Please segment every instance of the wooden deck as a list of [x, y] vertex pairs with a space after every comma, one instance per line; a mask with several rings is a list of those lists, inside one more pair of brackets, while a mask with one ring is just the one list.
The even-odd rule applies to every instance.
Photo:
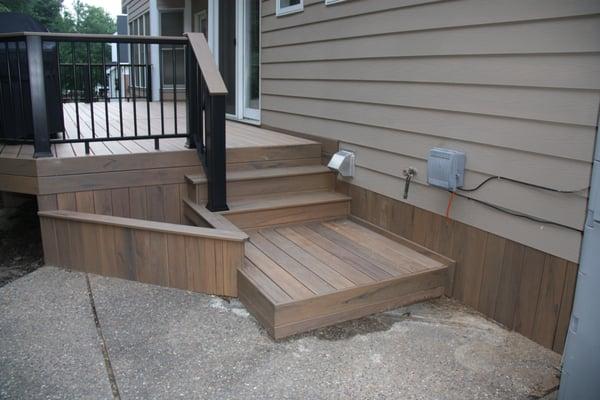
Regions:
[[248, 231], [250, 239], [246, 244], [244, 265], [238, 272], [239, 298], [274, 337], [278, 338], [420, 301], [441, 296], [450, 283], [453, 262], [399, 237], [393, 240], [348, 219], [343, 219]]
[[[148, 124], [146, 102], [139, 100], [136, 104], [137, 135], [140, 139], [90, 143], [90, 155], [85, 154], [84, 143], [56, 144], [52, 146], [53, 156], [59, 158], [82, 157], [104, 155], [133, 154], [156, 152], [153, 139], [143, 139], [148, 133]], [[264, 129], [251, 125], [227, 120], [226, 125], [226, 148], [235, 148], [285, 146], [312, 143], [308, 140]], [[0, 145], [0, 159], [33, 159], [33, 145]], [[67, 103], [62, 107], [65, 124], [65, 137], [71, 139], [77, 138], [77, 116], [75, 103]], [[92, 138], [90, 104], [78, 103], [80, 134], [82, 138]], [[94, 112], [95, 137], [107, 137], [105, 103], [93, 103]], [[133, 114], [134, 102], [122, 102], [123, 124], [123, 135], [127, 137], [136, 136]], [[108, 103], [109, 136], [120, 136], [119, 103], [115, 101]], [[153, 135], [162, 133], [160, 102], [150, 102], [150, 131]], [[163, 109], [164, 121], [164, 134], [175, 134], [175, 110], [172, 103], [166, 101]], [[185, 144], [185, 137], [160, 140], [160, 151], [187, 151]], [[177, 102], [177, 134], [186, 133], [186, 111], [184, 102]]]

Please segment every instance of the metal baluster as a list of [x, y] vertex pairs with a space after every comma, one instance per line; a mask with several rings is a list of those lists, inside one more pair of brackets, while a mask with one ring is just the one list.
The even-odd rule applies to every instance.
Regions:
[[120, 131], [120, 135], [122, 138], [124, 134], [123, 129], [123, 121], [122, 100], [122, 96], [123, 82], [121, 72], [120, 53], [120, 49], [121, 43], [116, 43], [117, 51], [117, 73], [119, 86], [118, 90], [119, 116]]
[[94, 113], [94, 109], [93, 105], [94, 101], [92, 90], [92, 78], [91, 61], [91, 57], [90, 44], [88, 41], [86, 44], [87, 62], [88, 84], [88, 91], [90, 103], [91, 123], [92, 137], [94, 138], [96, 137], [95, 132]]
[[108, 102], [108, 83], [106, 71], [106, 56], [105, 52], [107, 43], [101, 43], [102, 49], [102, 74], [104, 78], [103, 80], [104, 84], [104, 96], [105, 112], [106, 134], [107, 138], [110, 137], [109, 123]]
[[129, 42], [130, 56], [130, 73], [132, 85], [133, 99], [133, 107], [134, 129], [134, 136], [138, 137], [137, 126], [137, 119], [136, 98], [135, 75], [133, 52], [133, 44]]
[[[188, 45], [185, 50], [186, 74], [186, 104], [187, 126], [187, 133], [186, 148], [196, 148], [197, 133], [198, 131], [196, 114], [197, 114], [199, 107], [198, 103], [196, 73], [196, 65], [194, 56], [193, 56], [191, 47]], [[202, 147], [198, 147], [199, 150]]]
[[[164, 72], [162, 68], [161, 69], [161, 75], [159, 78], [159, 95], [160, 103], [161, 125], [161, 134], [165, 136], [164, 115], [164, 103], [163, 82]], [[163, 56], [162, 48], [159, 48], [159, 53], [161, 61]], [[161, 66], [164, 66], [164, 63], [161, 63]]]
[[55, 61], [57, 66], [57, 70], [58, 76], [57, 78], [60, 95], [60, 99], [61, 107], [59, 116], [60, 122], [60, 127], [62, 128], [63, 138], [66, 138], [66, 134], [64, 126], [64, 108], [63, 104], [64, 104], [62, 92], [62, 79], [61, 74], [60, 53], [60, 49], [59, 42], [55, 42], [56, 48], [56, 56]]
[[14, 104], [12, 101], [13, 98], [12, 77], [10, 62], [9, 51], [9, 47], [8, 42], [5, 42], [4, 45], [7, 70], [8, 87], [9, 111], [8, 109], [9, 114], [15, 115], [14, 114]]
[[172, 76], [173, 82], [173, 94], [174, 114], [174, 133], [177, 134], [177, 108], [176, 77], [176, 64], [175, 45], [171, 45], [172, 53], [172, 68], [173, 78]]
[[17, 67], [18, 82], [19, 90], [19, 94], [20, 106], [21, 110], [20, 115], [21, 123], [19, 124], [22, 128], [25, 123], [25, 111], [24, 98], [22, 80], [21, 68], [20, 47], [20, 42], [15, 42], [16, 47]]
[[[145, 76], [146, 92], [146, 102], [147, 122], [148, 136], [151, 136], [151, 129], [150, 108], [150, 99], [148, 95], [148, 88], [150, 87], [149, 82], [150, 75], [147, 70], [147, 69], [143, 72], [147, 75]], [[149, 52], [149, 45], [146, 43], [144, 46], [145, 56], [144, 58], [146, 63], [148, 62]], [[158, 142], [155, 142], [155, 149], [157, 145], [156, 143]]]
[[77, 73], [75, 53], [75, 43], [71, 42], [72, 61], [73, 75], [74, 94], [75, 106], [76, 116], [77, 138], [81, 140], [81, 135], [79, 115], [78, 98], [77, 78], [76, 80]]

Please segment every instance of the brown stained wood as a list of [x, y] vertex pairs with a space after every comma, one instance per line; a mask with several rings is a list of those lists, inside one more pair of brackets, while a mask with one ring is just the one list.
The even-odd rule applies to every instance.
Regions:
[[111, 189], [112, 207], [112, 215], [119, 217], [130, 217], [130, 207], [129, 188], [122, 188], [118, 189]]
[[200, 251], [201, 242], [195, 238], [185, 237], [185, 245], [186, 267], [188, 283], [187, 284], [188, 290], [197, 291], [201, 291], [204, 287], [204, 283], [202, 280], [200, 258], [201, 254]]
[[359, 257], [369, 261], [382, 270], [393, 276], [410, 272], [410, 268], [402, 264], [395, 263], [384, 257], [377, 251], [360, 243], [360, 241], [354, 241], [330, 228], [323, 223], [309, 223], [308, 227], [327, 239]]
[[58, 209], [57, 196], [55, 195], [38, 195], [37, 198], [38, 210], [41, 211], [56, 210]]
[[274, 304], [279, 304], [293, 300], [287, 293], [278, 286], [254, 264], [247, 259], [245, 259], [243, 265], [238, 271], [245, 276], [261, 293], [264, 293], [265, 297], [270, 300]]
[[346, 288], [355, 286], [354, 283], [325, 264], [308, 252], [273, 230], [263, 230], [259, 232], [264, 237], [299, 263], [312, 271], [323, 280], [336, 289]]
[[203, 292], [214, 294], [217, 293], [215, 255], [215, 240], [203, 240], [198, 242], [200, 249], [200, 258], [199, 262], [201, 270], [201, 279], [203, 283]]
[[326, 219], [340, 218], [346, 216], [348, 212], [348, 203], [345, 199], [334, 203], [298, 205], [285, 208], [266, 209], [254, 211], [255, 210], [249, 210], [241, 212], [225, 213], [224, 215], [234, 224], [242, 229], [248, 229], [283, 225], [311, 221], [318, 221]]
[[97, 190], [93, 191], [94, 203], [94, 212], [98, 214], [109, 215], [113, 215], [112, 199], [112, 195], [111, 190]]
[[522, 245], [512, 241], [507, 241], [505, 245], [504, 255], [495, 309], [493, 318], [504, 325], [509, 329], [513, 329], [514, 318], [520, 287], [525, 247]]
[[[272, 337], [274, 334], [274, 305], [271, 299], [266, 296], [268, 286], [268, 281], [261, 281], [257, 279], [252, 279], [242, 270], [237, 271], [237, 279], [239, 283], [239, 300], [245, 305], [248, 310], [261, 324]], [[261, 285], [262, 282], [266, 284]]]
[[315, 294], [312, 291], [300, 282], [292, 275], [272, 260], [259, 249], [250, 242], [247, 242], [245, 246], [245, 257], [249, 260], [274, 281], [279, 287], [286, 292], [289, 297], [296, 299], [306, 298]]
[[82, 236], [82, 224], [70, 221], [66, 221], [67, 225], [68, 237], [66, 241], [66, 244], [70, 253], [70, 259], [71, 263], [66, 266], [84, 271], [86, 270], [83, 266], [85, 262], [83, 245]]
[[225, 244], [221, 241], [214, 241], [214, 279], [215, 283], [214, 292], [220, 294], [224, 293], [225, 268], [224, 251]]
[[63, 220], [110, 225], [143, 230], [175, 234], [180, 234], [210, 239], [227, 240], [239, 242], [243, 241], [247, 239], [247, 235], [240, 232], [225, 231], [217, 229], [211, 229], [151, 221], [102, 215], [58, 210], [60, 211], [40, 211], [37, 215]]
[[144, 283], [153, 283], [154, 277], [150, 268], [150, 236], [149, 232], [138, 230], [132, 230], [132, 240], [133, 270], [134, 274], [133, 279]]
[[159, 185], [152, 186], [146, 186], [146, 204], [147, 210], [146, 219], [153, 221], [161, 222], [165, 222], [165, 217], [163, 205], [164, 203], [164, 198], [163, 187]]
[[546, 256], [546, 254], [531, 248], [526, 248], [523, 261], [523, 266], [517, 305], [516, 307], [514, 323], [514, 329], [525, 336], [529, 337], [533, 336], [535, 313], [536, 315], [537, 304]]
[[[193, 212], [192, 217], [198, 217], [196, 218], [191, 218], [198, 223], [204, 225], [206, 224], [216, 229], [227, 230], [242, 233], [240, 229], [221, 214], [212, 212], [206, 208], [205, 204], [197, 204], [192, 201], [184, 198], [183, 201], [186, 209]], [[204, 224], [200, 221], [206, 222]]]
[[167, 234], [158, 232], [149, 232], [149, 242], [150, 246], [149, 251], [149, 258], [147, 262], [147, 269], [149, 280], [151, 280], [153, 284], [164, 286], [168, 286], [169, 281], [168, 266]]
[[70, 249], [69, 242], [69, 238], [68, 221], [57, 220], [53, 220], [55, 228], [57, 248], [58, 251], [57, 264], [63, 266], [72, 266], [72, 253]]
[[326, 238], [315, 231], [304, 226], [292, 226], [291, 228], [297, 233], [307, 238], [317, 245], [345, 262], [376, 280], [380, 280], [390, 278], [392, 275], [381, 269], [375, 264], [357, 255], [351, 251]]
[[100, 226], [97, 232], [98, 238], [98, 248], [100, 271], [97, 273], [103, 275], [120, 278], [127, 278], [127, 272], [120, 268], [117, 259], [117, 246], [124, 246], [128, 243], [116, 243], [115, 234], [115, 228], [111, 226]]
[[129, 202], [130, 218], [146, 219], [148, 218], [147, 203], [146, 187], [129, 187]]
[[76, 211], [80, 212], [89, 213], [93, 213], [95, 212], [93, 191], [85, 191], [83, 192], [76, 192], [75, 195], [76, 207]]
[[80, 265], [72, 266], [74, 268], [93, 273], [101, 274], [102, 270], [100, 262], [100, 255], [98, 251], [98, 242], [100, 238], [98, 236], [98, 227], [91, 224], [80, 224], [81, 241], [82, 261]]
[[358, 306], [352, 309], [335, 312], [331, 314], [321, 315], [300, 321], [296, 321], [283, 325], [276, 326], [271, 334], [276, 339], [280, 339], [298, 333], [335, 324], [341, 322], [358, 318], [412, 304], [438, 298], [445, 292], [442, 286], [433, 288], [394, 297], [390, 300], [386, 300], [374, 303], [368, 303], [362, 306]]
[[77, 211], [77, 207], [75, 193], [60, 193], [56, 195], [57, 197], [57, 205], [59, 210]]
[[57, 239], [55, 228], [53, 220], [46, 218], [40, 218], [40, 224], [41, 234], [44, 256], [44, 263], [47, 265], [59, 265], [59, 257]]
[[188, 273], [186, 261], [186, 254], [185, 237], [180, 235], [167, 235], [168, 274], [169, 286], [180, 289], [188, 290]]
[[505, 239], [489, 233], [485, 250], [485, 257], [482, 268], [483, 268], [479, 301], [477, 309], [484, 314], [488, 316], [493, 316], [495, 311], [496, 301], [502, 269], [502, 264], [506, 241]]
[[117, 270], [121, 271], [125, 279], [135, 280], [136, 274], [134, 260], [135, 259], [133, 230], [122, 227], [114, 227], [114, 231], [115, 255]]
[[545, 347], [552, 348], [556, 331], [562, 298], [567, 267], [567, 261], [556, 257], [552, 256], [546, 258], [540, 289], [536, 314], [534, 325], [534, 339]]
[[277, 228], [276, 230], [278, 233], [326, 264], [339, 273], [347, 278], [355, 284], [362, 284], [372, 282], [375, 280], [368, 275], [355, 268], [341, 259], [330, 253], [313, 242], [289, 228]]
[[578, 265], [574, 263], [568, 262], [566, 266], [567, 268], [565, 275], [565, 281], [563, 291], [562, 298], [556, 330], [553, 346], [553, 350], [559, 353], [563, 352], [571, 315], [578, 271]]
[[459, 233], [459, 237], [455, 236], [454, 243], [453, 257], [456, 261], [456, 276], [454, 288], [454, 296], [469, 306], [476, 308], [478, 304], [481, 285], [482, 267], [485, 254], [486, 243], [488, 234], [476, 228], [465, 225], [463, 231]]
[[250, 233], [250, 242], [286, 271], [314, 293], [321, 294], [333, 292], [334, 288], [314, 272], [294, 259], [259, 233]]
[[180, 191], [180, 184], [171, 184], [169, 185], [163, 185], [163, 202], [164, 220], [165, 222], [178, 224], [182, 222], [181, 217], [182, 213], [181, 208], [182, 207]]
[[223, 295], [237, 297], [238, 293], [237, 270], [243, 267], [244, 257], [244, 248], [245, 244], [242, 242], [236, 243], [231, 242], [224, 244], [223, 254], [224, 262], [223, 287]]
[[441, 266], [447, 263], [446, 260], [440, 262], [436, 259], [432, 259], [431, 254], [426, 256], [411, 247], [371, 230], [366, 227], [349, 220], [337, 220], [333, 221], [325, 222], [323, 224], [362, 246], [367, 247], [377, 254], [379, 254], [396, 265], [401, 266], [403, 270], [414, 271], [432, 268]]

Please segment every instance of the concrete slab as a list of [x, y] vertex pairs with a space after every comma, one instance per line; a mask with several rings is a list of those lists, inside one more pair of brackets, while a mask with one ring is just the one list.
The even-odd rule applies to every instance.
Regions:
[[279, 342], [272, 341], [238, 301], [227, 302], [221, 298], [90, 275], [96, 306], [122, 399], [192, 398], [215, 399], [471, 399], [517, 399], [544, 392], [557, 382], [555, 376], [560, 356], [515, 333], [511, 333], [450, 300], [442, 300], [408, 307], [286, 339]]
[[96, 327], [90, 305], [85, 274], [68, 272], [57, 268], [45, 267], [0, 288], [0, 399], [112, 399], [112, 391], [108, 380]]

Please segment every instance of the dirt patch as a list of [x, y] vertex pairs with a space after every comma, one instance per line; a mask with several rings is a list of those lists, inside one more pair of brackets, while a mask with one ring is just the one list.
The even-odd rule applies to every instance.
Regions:
[[35, 199], [31, 199], [14, 208], [0, 208], [0, 287], [16, 279], [33, 271], [43, 265], [43, 253], [42, 249], [39, 222], [37, 215], [37, 207]]

